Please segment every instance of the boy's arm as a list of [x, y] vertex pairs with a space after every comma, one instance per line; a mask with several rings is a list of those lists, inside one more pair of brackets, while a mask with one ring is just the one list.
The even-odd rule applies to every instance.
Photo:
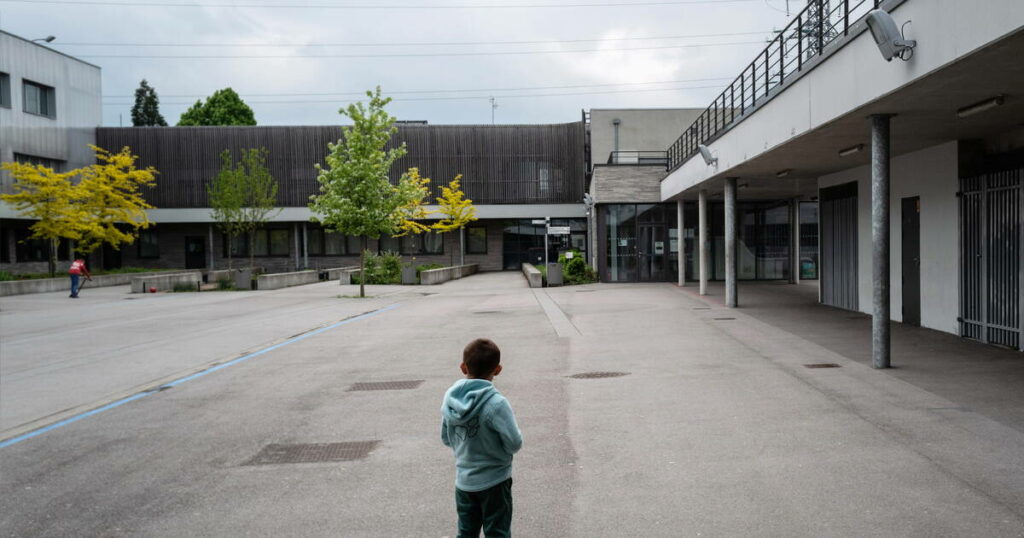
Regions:
[[498, 405], [491, 416], [491, 422], [492, 426], [499, 435], [503, 445], [510, 454], [514, 454], [521, 449], [523, 442], [522, 437], [510, 405], [506, 400]]
[[445, 418], [442, 418], [441, 425], [441, 440], [444, 445], [450, 447], [452, 446], [448, 434], [448, 430]]

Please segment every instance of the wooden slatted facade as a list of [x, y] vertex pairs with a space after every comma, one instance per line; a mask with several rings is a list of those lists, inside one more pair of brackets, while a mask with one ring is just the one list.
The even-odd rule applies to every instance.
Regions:
[[[439, 194], [439, 187], [461, 172], [466, 195], [477, 204], [521, 204], [578, 203], [585, 189], [584, 123], [548, 125], [401, 125], [391, 144], [407, 143], [408, 155], [399, 161], [392, 170], [392, 180], [409, 167], [418, 166], [422, 175], [433, 179], [431, 201]], [[208, 207], [206, 186], [218, 172], [221, 164], [220, 154], [225, 148], [237, 153], [241, 148], [266, 147], [269, 151], [269, 168], [279, 183], [279, 204], [284, 207], [302, 207], [318, 189], [314, 164], [324, 162], [328, 144], [341, 137], [341, 128], [333, 126], [267, 126], [263, 127], [138, 127], [97, 129], [97, 143], [101, 147], [115, 151], [127, 145], [140, 159], [141, 165], [154, 167], [159, 171], [157, 186], [146, 193], [147, 199], [159, 208], [185, 208]]]

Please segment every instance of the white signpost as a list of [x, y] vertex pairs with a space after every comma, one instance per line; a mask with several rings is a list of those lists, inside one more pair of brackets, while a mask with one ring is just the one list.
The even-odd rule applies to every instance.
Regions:
[[548, 234], [553, 235], [569, 235], [571, 230], [569, 226], [548, 226]]

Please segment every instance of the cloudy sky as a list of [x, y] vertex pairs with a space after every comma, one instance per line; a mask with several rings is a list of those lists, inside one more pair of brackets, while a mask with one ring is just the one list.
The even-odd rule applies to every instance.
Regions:
[[[395, 99], [389, 110], [400, 119], [447, 123], [491, 123], [490, 96], [496, 99], [495, 123], [543, 123], [579, 120], [581, 109], [627, 107], [704, 107], [763, 48], [767, 36], [787, 23], [785, 0], [427, 0], [0, 0], [0, 29], [31, 39], [55, 34], [54, 48], [103, 67], [104, 125], [130, 124], [131, 94], [145, 77], [161, 96], [161, 111], [172, 125], [189, 104], [220, 88], [231, 86], [254, 108], [258, 124], [328, 124], [341, 122], [336, 110], [376, 84]], [[791, 9], [796, 9], [802, 0], [791, 0]]]

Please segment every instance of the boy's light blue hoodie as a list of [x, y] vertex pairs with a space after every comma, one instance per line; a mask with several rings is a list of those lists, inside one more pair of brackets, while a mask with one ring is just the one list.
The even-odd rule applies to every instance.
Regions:
[[460, 490], [470, 492], [481, 491], [503, 482], [511, 476], [513, 454], [522, 447], [522, 438], [510, 405], [489, 381], [481, 379], [465, 379], [457, 381], [446, 393], [441, 409], [442, 418], [441, 437], [442, 442], [453, 449], [456, 459], [456, 487]]

